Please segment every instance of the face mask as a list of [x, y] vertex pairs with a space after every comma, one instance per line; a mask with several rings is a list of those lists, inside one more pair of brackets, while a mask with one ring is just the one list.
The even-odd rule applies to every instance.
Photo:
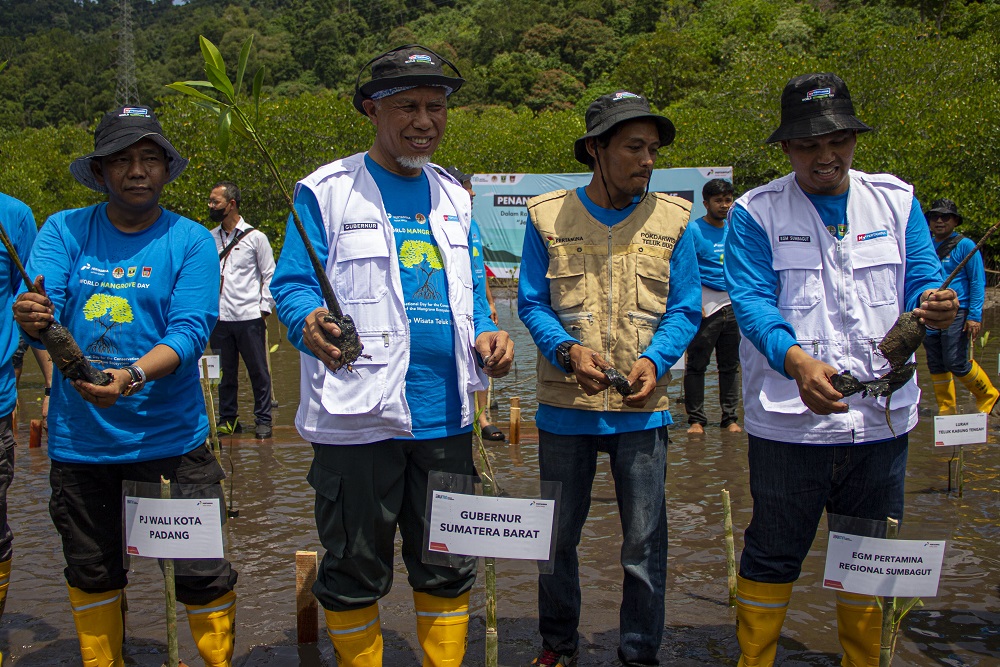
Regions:
[[219, 209], [209, 207], [209, 215], [210, 219], [214, 222], [221, 222], [226, 216], [226, 208], [225, 206]]

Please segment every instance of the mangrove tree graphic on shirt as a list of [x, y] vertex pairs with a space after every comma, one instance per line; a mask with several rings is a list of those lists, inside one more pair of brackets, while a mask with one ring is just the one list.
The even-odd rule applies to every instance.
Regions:
[[425, 278], [423, 282], [410, 298], [416, 300], [439, 301], [442, 296], [431, 284], [431, 280], [435, 273], [443, 268], [443, 260], [439, 248], [435, 245], [426, 241], [407, 240], [402, 243], [399, 253], [399, 260], [402, 265], [410, 269], [417, 268], [424, 274]]
[[115, 343], [112, 334], [114, 327], [133, 322], [133, 310], [126, 298], [100, 293], [91, 295], [84, 305], [83, 312], [86, 320], [93, 322], [98, 337], [88, 346], [87, 352], [97, 354], [108, 354], [117, 352], [119, 348]]

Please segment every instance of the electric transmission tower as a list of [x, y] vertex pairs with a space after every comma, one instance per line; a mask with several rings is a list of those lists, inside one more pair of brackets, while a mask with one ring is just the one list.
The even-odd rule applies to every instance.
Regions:
[[135, 68], [135, 59], [132, 18], [130, 0], [119, 0], [118, 60], [117, 65], [117, 79], [115, 95], [115, 106], [120, 107], [140, 103], [137, 88]]

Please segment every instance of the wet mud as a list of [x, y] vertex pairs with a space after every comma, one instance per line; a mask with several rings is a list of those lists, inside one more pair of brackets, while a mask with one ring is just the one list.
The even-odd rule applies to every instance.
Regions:
[[[227, 553], [239, 570], [236, 665], [335, 665], [326, 637], [316, 646], [295, 648], [295, 550], [321, 550], [313, 520], [313, 493], [306, 481], [312, 451], [292, 426], [298, 398], [298, 353], [284, 340], [272, 357], [277, 402], [273, 440], [258, 442], [250, 434], [223, 439], [227, 489], [240, 516], [226, 526]], [[966, 446], [964, 498], [949, 490], [948, 471], [953, 449], [933, 447], [933, 393], [921, 350], [918, 375], [923, 393], [921, 424], [911, 433], [903, 537], [950, 540], [939, 595], [909, 615], [898, 649], [896, 665], [1000, 665], [1000, 449], [994, 429], [988, 445]], [[663, 665], [734, 665], [738, 656], [733, 613], [728, 609], [721, 490], [731, 491], [738, 555], [752, 510], [746, 462], [746, 435], [721, 432], [713, 364], [707, 373], [706, 406], [710, 422], [704, 436], [687, 436], [679, 377], [670, 386], [673, 420], [666, 487], [670, 537], [665, 630], [660, 656]], [[61, 547], [48, 515], [48, 461], [44, 449], [27, 449], [29, 419], [38, 417], [41, 382], [30, 357], [22, 380], [16, 475], [9, 496], [9, 519], [15, 534], [12, 581], [0, 629], [0, 649], [11, 664], [29, 666], [78, 665], [80, 660], [63, 577]], [[613, 483], [605, 455], [599, 462], [590, 514], [580, 549], [583, 607], [580, 666], [609, 665], [615, 657], [621, 584], [620, 531]], [[512, 332], [518, 344], [515, 371], [495, 385], [498, 402], [493, 421], [507, 434], [510, 397], [521, 397], [523, 444], [488, 443], [500, 483], [510, 495], [531, 495], [537, 491], [537, 435], [533, 428], [535, 355], [529, 337], [517, 321], [510, 294], [497, 290], [501, 325]], [[827, 533], [824, 521], [804, 565], [782, 633], [777, 664], [791, 667], [840, 665], [833, 592], [821, 588]], [[501, 666], [527, 666], [538, 650], [535, 564], [505, 559], [496, 563]], [[130, 607], [125, 664], [158, 667], [166, 654], [162, 577], [154, 561], [133, 558], [128, 597]], [[421, 662], [406, 571], [397, 557], [395, 587], [381, 603], [386, 665], [413, 667]], [[485, 596], [481, 576], [473, 593], [467, 666], [483, 665]], [[200, 664], [184, 619], [179, 611], [180, 656], [191, 666]], [[986, 351], [977, 350], [977, 359], [995, 379], [1000, 337], [994, 336]], [[241, 415], [246, 421], [252, 414], [250, 387], [244, 375], [241, 380]], [[984, 330], [1000, 328], [1000, 310], [988, 311]], [[974, 400], [959, 386], [959, 409], [973, 410]], [[269, 318], [271, 343], [279, 340], [276, 322]]]

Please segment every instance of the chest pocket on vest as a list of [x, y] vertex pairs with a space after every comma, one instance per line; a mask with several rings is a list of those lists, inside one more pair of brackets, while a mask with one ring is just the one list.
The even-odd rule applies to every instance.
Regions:
[[872, 306], [897, 304], [896, 289], [896, 277], [901, 261], [898, 244], [892, 242], [876, 243], [868, 242], [857, 245], [851, 253], [854, 276], [860, 298], [865, 305]]
[[468, 236], [464, 234], [461, 226], [455, 222], [446, 222], [443, 227], [444, 234], [452, 251], [449, 257], [456, 263], [457, 273], [466, 288], [472, 288], [472, 276], [471, 259]]
[[334, 290], [337, 297], [347, 303], [371, 303], [380, 301], [388, 292], [388, 272], [390, 255], [380, 222], [378, 229], [370, 231], [341, 233], [337, 240]]
[[638, 254], [636, 258], [636, 277], [637, 305], [643, 310], [658, 314], [664, 313], [669, 289], [669, 260], [646, 255]]
[[819, 248], [805, 243], [788, 242], [780, 244], [773, 249], [772, 264], [779, 277], [778, 308], [798, 310], [810, 309], [818, 303], [823, 294], [822, 275], [822, 257]]
[[546, 275], [549, 282], [551, 305], [554, 311], [559, 312], [581, 306], [585, 299], [586, 293], [585, 266], [584, 255], [568, 255], [551, 257]]

